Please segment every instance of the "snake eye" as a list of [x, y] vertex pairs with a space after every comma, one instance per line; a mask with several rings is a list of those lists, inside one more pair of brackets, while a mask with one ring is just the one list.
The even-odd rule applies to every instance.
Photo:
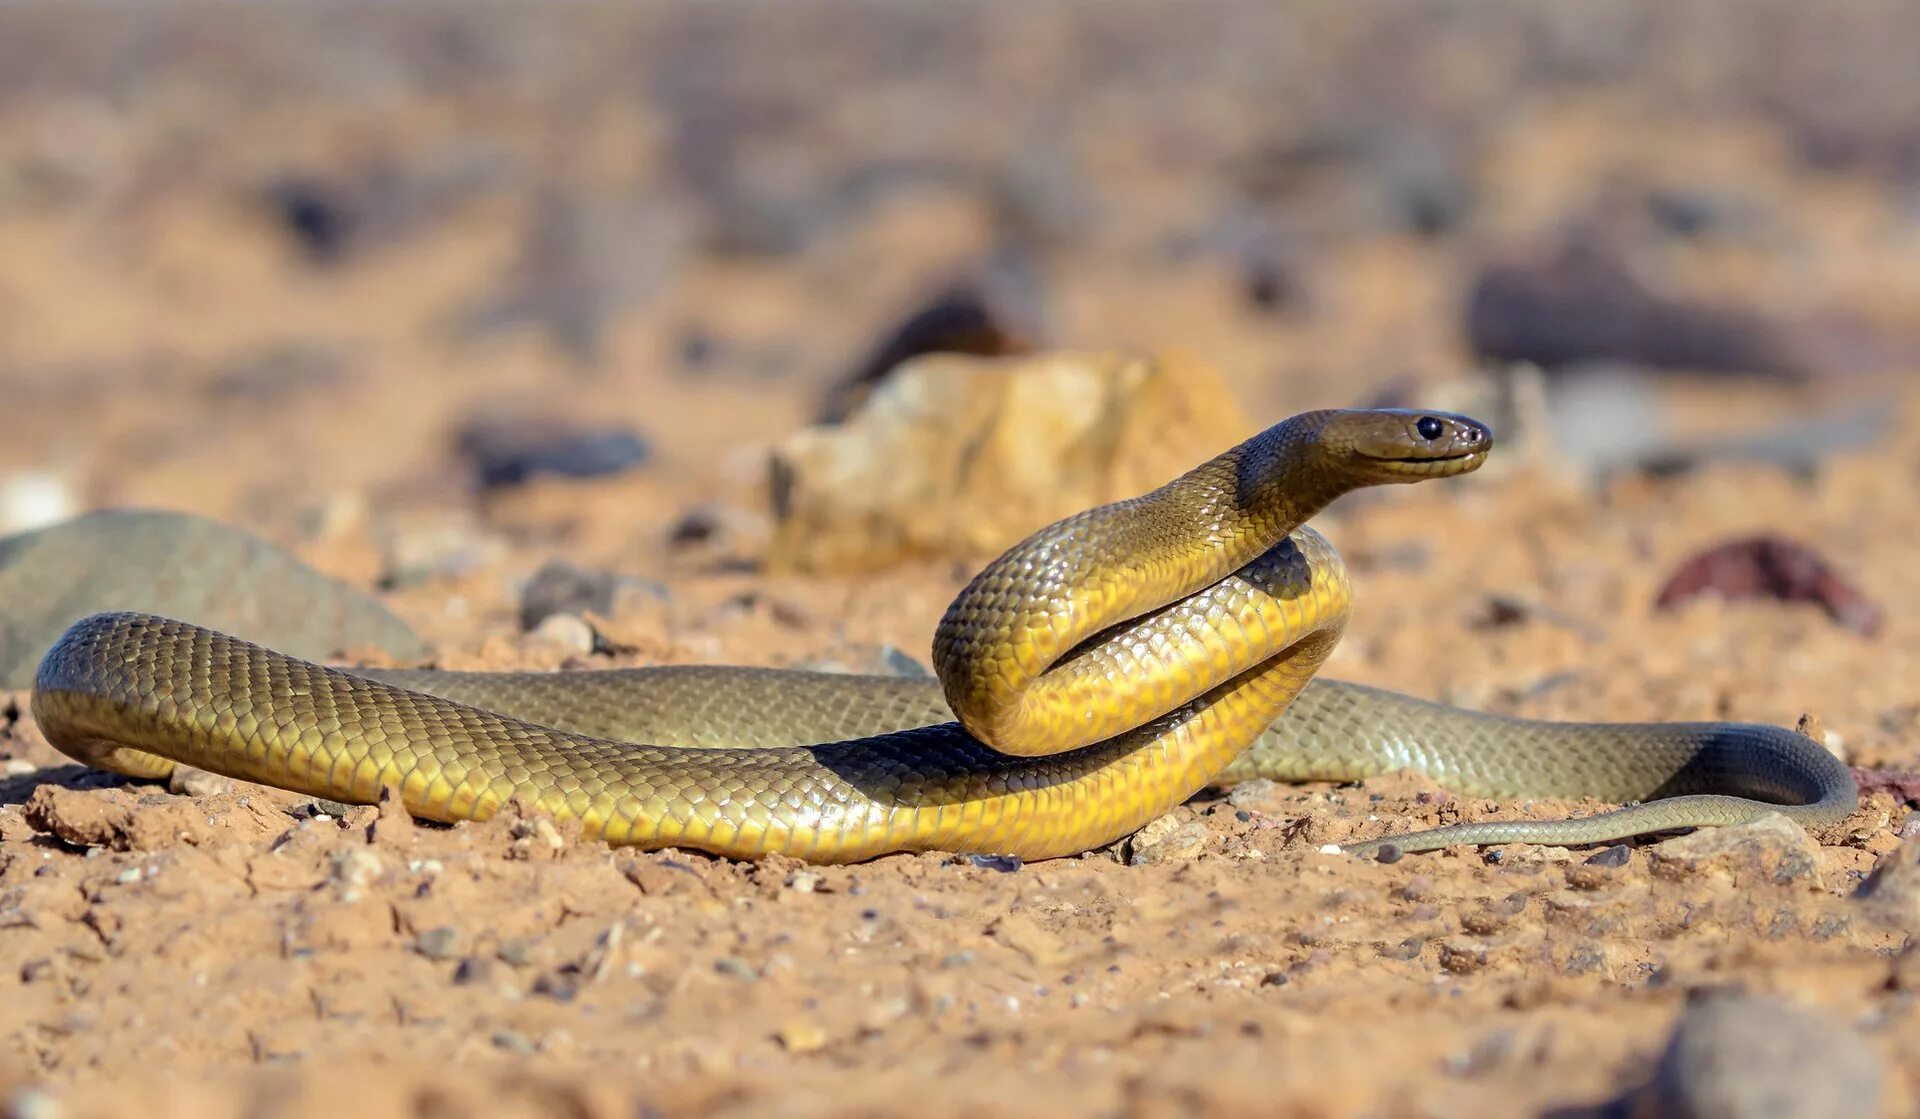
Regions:
[[1421, 438], [1430, 441], [1438, 439], [1444, 431], [1444, 424], [1438, 419], [1431, 416], [1426, 416], [1419, 419], [1414, 427]]

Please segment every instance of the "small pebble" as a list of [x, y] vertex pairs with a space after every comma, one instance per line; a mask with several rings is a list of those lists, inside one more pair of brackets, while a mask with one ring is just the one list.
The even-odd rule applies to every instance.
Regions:
[[716, 960], [713, 966], [717, 973], [745, 982], [750, 982], [760, 979], [759, 975], [751, 965], [737, 957], [727, 956]]
[[443, 961], [451, 958], [456, 954], [459, 938], [458, 931], [451, 927], [441, 926], [420, 933], [416, 939], [414, 947], [417, 952], [430, 960]]
[[461, 960], [453, 973], [453, 982], [457, 985], [473, 985], [490, 981], [495, 973], [495, 961], [482, 957], [468, 957]]
[[572, 975], [565, 972], [549, 972], [537, 977], [532, 989], [534, 994], [550, 998], [557, 1002], [570, 1002], [578, 995], [578, 982]]
[[891, 644], [881, 646], [878, 655], [881, 665], [887, 673], [901, 678], [930, 679], [935, 677], [930, 669], [913, 656]]
[[827, 1041], [825, 1033], [816, 1025], [806, 1022], [794, 1022], [782, 1027], [777, 1034], [778, 1040], [789, 1053], [808, 1053], [817, 1051], [825, 1046]]
[[624, 473], [646, 463], [651, 457], [651, 446], [638, 434], [625, 428], [574, 428], [557, 421], [510, 419], [473, 421], [460, 432], [457, 442], [459, 453], [472, 463], [478, 483], [484, 490], [519, 486], [541, 475], [580, 479]]
[[375, 853], [362, 847], [349, 849], [334, 860], [331, 879], [341, 900], [358, 901], [361, 889], [380, 875], [383, 870], [382, 862]]
[[591, 626], [576, 614], [556, 613], [545, 617], [534, 630], [536, 638], [562, 651], [581, 656], [591, 655], [596, 644], [595, 634]]
[[1019, 855], [1000, 855], [974, 854], [969, 856], [970, 865], [980, 868], [1005, 873], [1012, 873], [1020, 870], [1024, 864]]
[[15, 1091], [0, 1104], [0, 1119], [62, 1119], [67, 1113], [61, 1103], [51, 1095], [36, 1088], [23, 1088]]
[[1585, 865], [1600, 867], [1616, 868], [1626, 866], [1631, 858], [1631, 848], [1623, 844], [1616, 844], [1594, 854], [1585, 860]]
[[1180, 816], [1169, 813], [1150, 822], [1134, 835], [1131, 842], [1130, 863], [1135, 866], [1196, 859], [1204, 852], [1210, 837], [1207, 827], [1198, 820], [1182, 820]]

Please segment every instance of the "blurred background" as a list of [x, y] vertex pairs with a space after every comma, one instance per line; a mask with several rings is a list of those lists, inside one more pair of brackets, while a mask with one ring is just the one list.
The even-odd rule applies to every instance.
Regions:
[[1311, 406], [1466, 402], [1549, 425], [1558, 458], [1580, 471], [1672, 471], [1716, 455], [1777, 460], [1790, 469], [1885, 436], [1920, 350], [1920, 91], [1910, 62], [1920, 11], [1898, 3], [1483, 4], [887, 4], [826, 1], [807, 4], [589, 5], [9, 5], [0, 16], [0, 399], [11, 422], [0, 445], [0, 530], [29, 529], [93, 507], [148, 506], [210, 514], [299, 549], [334, 574], [391, 589], [502, 565], [518, 580], [545, 554], [666, 575], [685, 548], [734, 533], [733, 561], [767, 560], [770, 447], [815, 420], [841, 418], [899, 357], [924, 350], [1179, 352], [1215, 371], [1256, 425]]
[[[0, 596], [0, 935], [7, 936], [0, 1060], [101, 1091], [161, 1069], [218, 1090], [212, 1069], [309, 1063], [329, 1115], [354, 1059], [409, 1087], [384, 1114], [451, 1114], [494, 1082], [445, 1068], [505, 1062], [586, 1088], [682, 1093], [698, 1113], [887, 1112], [1005, 1098], [1005, 1111], [1271, 1115], [1275, 1100], [1335, 1100], [1313, 1114], [1499, 1115], [1612, 1097], [1637, 1074], [1685, 992], [1710, 981], [1813, 992], [1913, 1054], [1912, 990], [1838, 896], [1918, 829], [1920, 750], [1920, 90], [1920, 4], [1852, 0], [1055, 3], [153, 3], [0, 3], [0, 535]], [[1576, 881], [1540, 855], [1335, 868], [1315, 851], [1355, 829], [1592, 807], [1456, 799], [1400, 779], [1180, 807], [1146, 867], [1067, 859], [1015, 874], [914, 856], [805, 876], [776, 865], [542, 849], [516, 831], [374, 831], [392, 874], [367, 890], [327, 805], [178, 781], [179, 799], [80, 772], [35, 733], [22, 696], [42, 652], [75, 617], [112, 606], [184, 615], [304, 656], [534, 669], [710, 661], [921, 675], [936, 619], [987, 554], [1055, 517], [1148, 488], [1298, 410], [1371, 403], [1460, 410], [1494, 423], [1500, 448], [1474, 476], [1354, 494], [1317, 519], [1355, 571], [1356, 614], [1326, 673], [1495, 712], [1554, 719], [1739, 719], [1802, 727], [1869, 774], [1872, 796], [1841, 837], [1770, 869], [1668, 876], [1637, 851]], [[1828, 1084], [1849, 1066], [1784, 1034], [1799, 1062], [1739, 1043], [1759, 1072]], [[551, 1114], [616, 1114], [605, 1106], [540, 1090]], [[134, 507], [212, 518], [84, 518]], [[280, 1089], [225, 1096], [261, 1115]]]

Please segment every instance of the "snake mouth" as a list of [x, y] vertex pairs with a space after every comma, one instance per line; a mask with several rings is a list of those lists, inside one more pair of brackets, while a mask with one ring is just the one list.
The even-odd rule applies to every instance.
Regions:
[[1392, 467], [1419, 469], [1477, 464], [1489, 457], [1487, 449], [1468, 449], [1441, 454], [1408, 456], [1384, 456], [1362, 453], [1358, 456], [1371, 462]]

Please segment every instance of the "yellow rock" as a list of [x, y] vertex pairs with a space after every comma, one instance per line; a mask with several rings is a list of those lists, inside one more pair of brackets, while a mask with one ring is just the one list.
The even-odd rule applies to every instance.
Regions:
[[913, 557], [988, 558], [1041, 526], [1085, 508], [1145, 492], [1237, 443], [1255, 430], [1215, 370], [1182, 356], [1058, 353], [1010, 359], [932, 354], [900, 366], [844, 424], [803, 429], [776, 448], [772, 473], [777, 525], [768, 563], [779, 570], [870, 570]]
[[826, 1045], [827, 1038], [823, 1030], [815, 1024], [804, 1021], [795, 1021], [787, 1024], [779, 1030], [777, 1036], [781, 1044], [790, 1053], [808, 1053], [818, 1051]]

